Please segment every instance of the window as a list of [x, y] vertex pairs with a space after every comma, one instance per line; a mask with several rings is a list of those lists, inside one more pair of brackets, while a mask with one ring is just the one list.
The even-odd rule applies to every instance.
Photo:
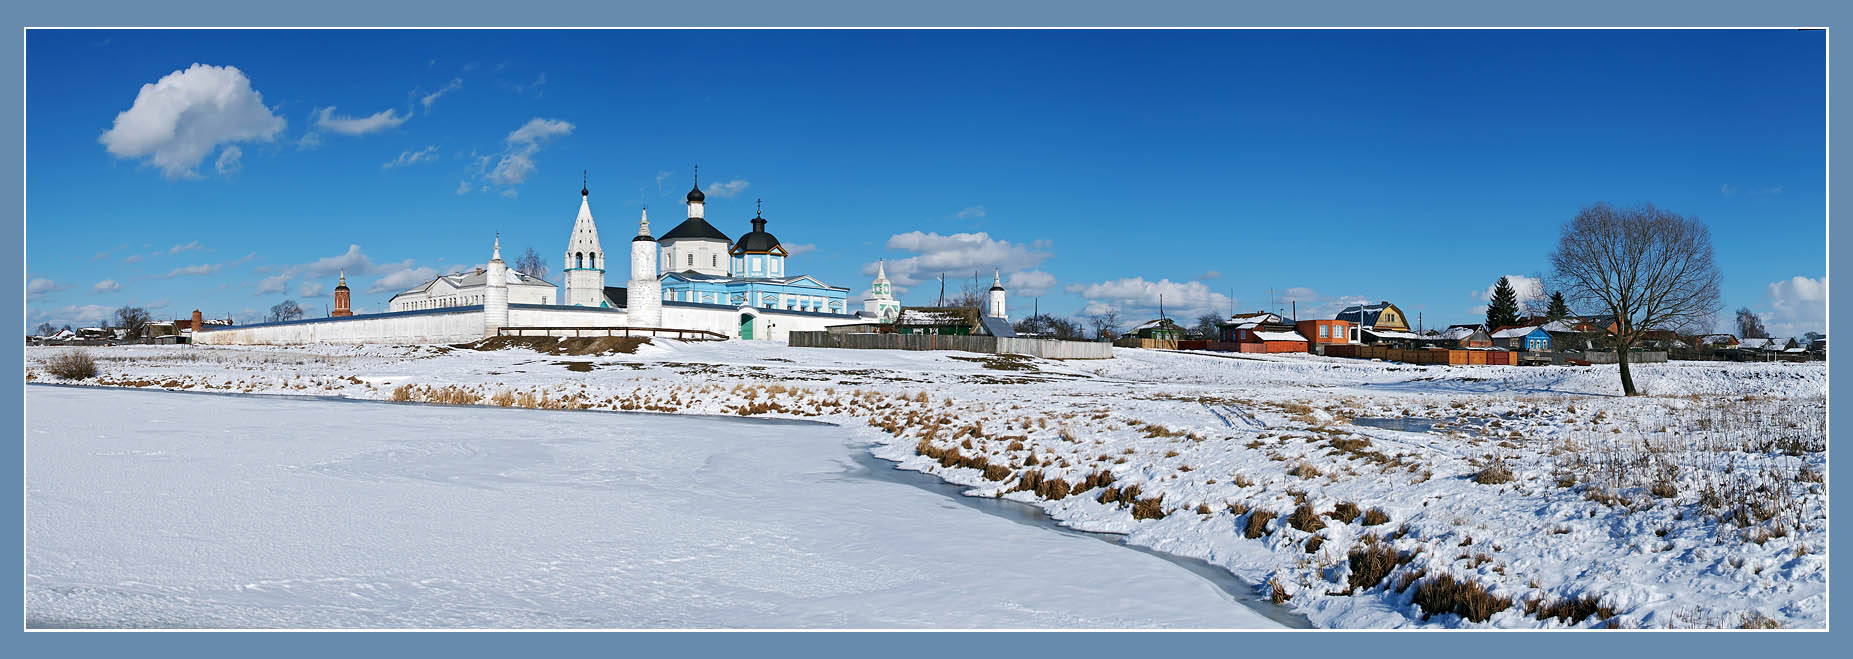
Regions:
[[711, 267], [718, 267], [718, 255], [711, 255]]
[[575, 253], [575, 268], [584, 268], [584, 257], [583, 253]]
[[694, 254], [690, 253], [691, 254], [687, 254], [687, 265], [690, 269], [694, 267]]
[[1321, 324], [1323, 325], [1319, 325], [1319, 338], [1324, 339], [1330, 338], [1330, 326]]
[[594, 253], [590, 255], [589, 262], [591, 264], [588, 266], [594, 269], [598, 268], [596, 260], [598, 254]]

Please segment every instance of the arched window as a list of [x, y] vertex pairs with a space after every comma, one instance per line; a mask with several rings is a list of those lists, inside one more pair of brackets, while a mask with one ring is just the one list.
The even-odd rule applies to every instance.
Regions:
[[591, 253], [589, 260], [589, 268], [595, 269], [598, 267], [596, 261], [597, 257], [597, 253]]
[[689, 268], [693, 268], [694, 260], [694, 253], [687, 254], [687, 265]]
[[575, 268], [584, 268], [584, 253], [575, 253]]

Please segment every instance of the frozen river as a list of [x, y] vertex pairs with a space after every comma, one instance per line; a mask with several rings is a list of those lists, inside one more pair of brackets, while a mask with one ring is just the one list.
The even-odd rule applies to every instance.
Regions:
[[26, 391], [27, 618], [32, 627], [950, 628], [1218, 628], [1278, 626], [1197, 574], [1151, 554], [1001, 518], [923, 488], [866, 476], [848, 431], [829, 425], [672, 416], [424, 406], [31, 386]]

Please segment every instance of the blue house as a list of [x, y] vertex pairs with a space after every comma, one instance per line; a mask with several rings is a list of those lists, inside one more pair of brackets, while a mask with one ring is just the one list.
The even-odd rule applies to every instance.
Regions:
[[1551, 335], [1541, 326], [1527, 326], [1503, 329], [1492, 334], [1494, 344], [1509, 349], [1530, 352], [1547, 352], [1551, 350], [1552, 344]]

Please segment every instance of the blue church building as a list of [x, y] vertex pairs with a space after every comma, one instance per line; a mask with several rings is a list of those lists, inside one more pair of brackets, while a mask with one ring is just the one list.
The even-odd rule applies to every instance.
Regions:
[[790, 255], [773, 234], [767, 232], [763, 212], [756, 209], [751, 231], [734, 241], [705, 220], [705, 196], [698, 186], [687, 194], [688, 219], [658, 239], [661, 261], [661, 286], [663, 301], [714, 304], [830, 314], [854, 314], [847, 307], [848, 288], [831, 286], [809, 275], [789, 275], [786, 262]]

